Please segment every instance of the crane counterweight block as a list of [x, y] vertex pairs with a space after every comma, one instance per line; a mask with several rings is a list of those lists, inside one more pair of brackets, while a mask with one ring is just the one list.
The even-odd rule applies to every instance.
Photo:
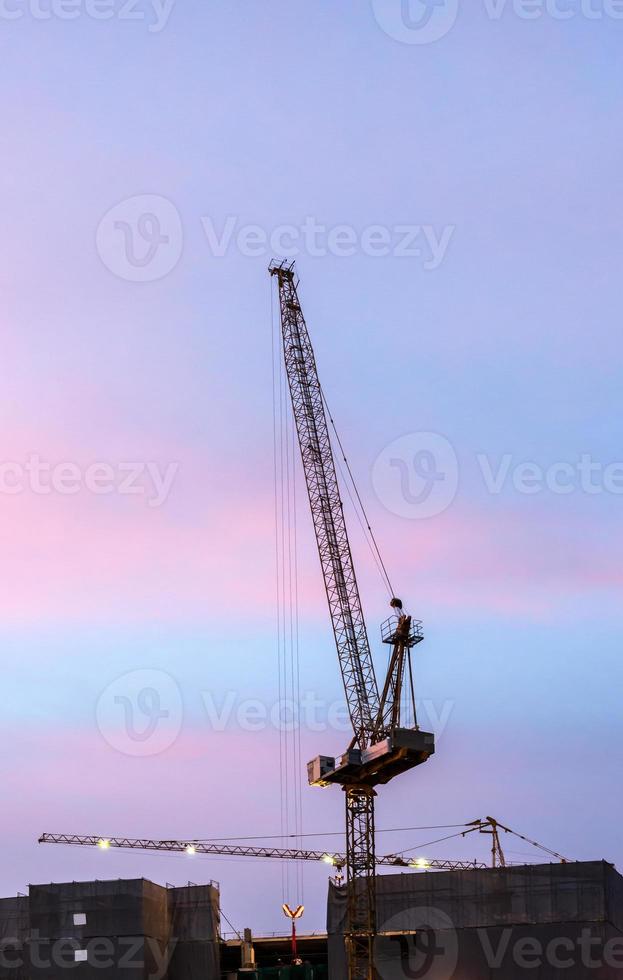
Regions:
[[308, 781], [311, 786], [348, 785], [364, 785], [372, 787], [387, 783], [396, 776], [424, 763], [434, 754], [435, 748], [434, 734], [418, 730], [401, 728], [393, 730], [388, 737], [364, 750], [354, 748], [350, 749], [337, 759], [327, 756], [319, 756], [308, 763]]

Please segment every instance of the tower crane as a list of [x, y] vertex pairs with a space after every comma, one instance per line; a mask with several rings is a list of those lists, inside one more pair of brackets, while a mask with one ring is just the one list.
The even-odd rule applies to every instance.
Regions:
[[[294, 263], [273, 262], [268, 272], [277, 280], [284, 361], [314, 529], [353, 736], [344, 753], [337, 757], [322, 755], [308, 763], [308, 782], [315, 786], [340, 785], [346, 796], [346, 855], [320, 855], [346, 870], [347, 882], [346, 940], [349, 980], [373, 980], [373, 948], [376, 931], [376, 865], [419, 866], [394, 855], [376, 859], [374, 818], [376, 787], [427, 761], [435, 751], [434, 735], [421, 730], [417, 724], [411, 660], [412, 651], [423, 639], [422, 623], [405, 612], [402, 601], [394, 595], [390, 603], [393, 613], [381, 626], [382, 641], [392, 649], [382, 688], [378, 686], [345, 519], [327, 419], [326, 405], [317, 370], [314, 352], [299, 300]], [[318, 853], [308, 857], [301, 851], [285, 853], [231, 846], [218, 851], [211, 842], [182, 842], [80, 837], [44, 834], [42, 843], [82, 844], [107, 848], [111, 846], [194, 853], [227, 853], [241, 856], [290, 857], [295, 860], [318, 860]], [[408, 675], [412, 705], [412, 723], [408, 728], [401, 720], [403, 685]], [[442, 865], [448, 869], [478, 866], [470, 862], [426, 862], [424, 868]]]
[[349, 980], [373, 980], [373, 947], [376, 928], [375, 787], [427, 761], [434, 752], [434, 736], [418, 728], [413, 703], [413, 727], [401, 727], [401, 701], [406, 668], [411, 678], [411, 650], [423, 640], [422, 624], [404, 612], [402, 600], [394, 596], [390, 601], [394, 614], [382, 626], [382, 641], [391, 647], [389, 665], [382, 689], [378, 687], [343, 509], [327, 418], [326, 406], [317, 370], [316, 360], [298, 294], [298, 280], [293, 263], [273, 262], [268, 271], [277, 281], [284, 360], [313, 523], [336, 646], [353, 733], [352, 742], [340, 757], [320, 756], [308, 764], [308, 781], [313, 786], [339, 785], [344, 790], [346, 806], [346, 846], [347, 902], [346, 938]]
[[[448, 870], [461, 870], [486, 867], [478, 862], [406, 859], [403, 854], [376, 857], [374, 816], [376, 787], [427, 761], [435, 752], [434, 735], [420, 729], [416, 719], [411, 652], [424, 638], [422, 624], [405, 612], [402, 601], [394, 595], [390, 601], [394, 613], [381, 625], [381, 640], [392, 648], [382, 688], [378, 686], [345, 520], [327, 419], [326, 404], [318, 375], [314, 352], [299, 300], [295, 263], [273, 262], [268, 271], [277, 280], [284, 361], [314, 529], [353, 736], [343, 755], [336, 757], [320, 755], [308, 764], [308, 782], [314, 786], [338, 785], [344, 790], [346, 807], [346, 853], [252, 847], [208, 841], [178, 841], [43, 834], [40, 843], [172, 852], [326, 862], [347, 873], [347, 903], [346, 938], [349, 980], [374, 980], [373, 947], [376, 934], [376, 866]], [[476, 832], [492, 835], [492, 867], [503, 869], [506, 863], [498, 831], [513, 835], [565, 863], [568, 858], [505, 826], [490, 816], [467, 824], [454, 837]], [[409, 677], [413, 725], [402, 724], [402, 695], [405, 676]]]

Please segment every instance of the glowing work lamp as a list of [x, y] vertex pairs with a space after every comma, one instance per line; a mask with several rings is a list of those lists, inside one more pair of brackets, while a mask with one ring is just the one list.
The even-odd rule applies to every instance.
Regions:
[[426, 858], [421, 857], [416, 859], [411, 863], [411, 867], [421, 870], [426, 870], [430, 868], [430, 863]]

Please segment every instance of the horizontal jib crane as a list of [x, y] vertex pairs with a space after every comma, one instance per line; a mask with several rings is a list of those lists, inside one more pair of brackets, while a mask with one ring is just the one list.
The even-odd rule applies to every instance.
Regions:
[[[245, 858], [322, 862], [340, 869], [346, 866], [346, 854], [337, 852], [290, 848], [259, 847], [208, 841], [198, 841], [139, 839], [93, 835], [79, 835], [43, 833], [39, 839], [39, 844], [54, 844], [93, 847], [103, 850], [116, 849], [151, 851], [210, 856], [227, 856]], [[411, 859], [391, 854], [375, 858], [377, 865], [382, 867], [409, 868], [424, 871], [452, 871], [485, 868], [485, 864], [474, 861], [462, 861], [416, 857]]]

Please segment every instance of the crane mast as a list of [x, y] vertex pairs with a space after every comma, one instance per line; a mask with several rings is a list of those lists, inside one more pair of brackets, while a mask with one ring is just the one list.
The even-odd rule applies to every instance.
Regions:
[[268, 272], [277, 279], [283, 352], [295, 422], [326, 593], [353, 734], [350, 746], [339, 759], [322, 755], [308, 764], [309, 783], [320, 786], [335, 784], [343, 787], [346, 801], [347, 945], [349, 980], [372, 980], [376, 928], [375, 832], [374, 823], [375, 786], [427, 760], [434, 751], [434, 737], [416, 727], [408, 729], [400, 727], [401, 696], [406, 666], [410, 666], [410, 650], [423, 639], [421, 623], [402, 613], [402, 602], [395, 597], [390, 604], [399, 614], [389, 618], [382, 628], [382, 641], [393, 647], [389, 667], [381, 695], [378, 688], [345, 520], [323, 398], [314, 353], [298, 295], [294, 263], [274, 262]]

